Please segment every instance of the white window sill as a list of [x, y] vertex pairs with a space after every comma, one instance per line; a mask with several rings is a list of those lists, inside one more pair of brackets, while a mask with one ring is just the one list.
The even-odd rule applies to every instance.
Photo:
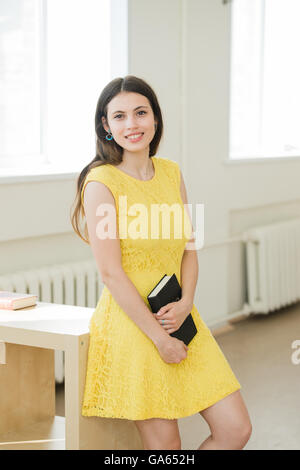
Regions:
[[300, 158], [299, 154], [294, 156], [276, 156], [264, 157], [256, 156], [245, 158], [237, 158], [227, 159], [223, 160], [223, 164], [228, 165], [234, 164], [251, 163], [260, 163], [271, 162], [273, 163], [277, 161], [282, 162], [293, 161], [300, 162]]
[[18, 168], [0, 168], [0, 184], [27, 183], [41, 181], [61, 180], [76, 179], [83, 168], [62, 167], [54, 166], [47, 165], [33, 168], [26, 168], [22, 169]]

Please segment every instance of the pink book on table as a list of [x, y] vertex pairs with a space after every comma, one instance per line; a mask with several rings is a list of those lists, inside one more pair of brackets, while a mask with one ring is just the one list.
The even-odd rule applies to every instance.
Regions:
[[4, 309], [13, 310], [24, 307], [31, 306], [36, 304], [37, 296], [37, 295], [28, 294], [12, 292], [8, 291], [0, 291], [0, 309]]

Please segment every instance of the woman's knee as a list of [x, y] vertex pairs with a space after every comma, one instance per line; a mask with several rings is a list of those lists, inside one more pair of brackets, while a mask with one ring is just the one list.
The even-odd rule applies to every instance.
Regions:
[[213, 439], [226, 448], [242, 448], [248, 441], [252, 432], [252, 427], [248, 411], [241, 395], [240, 390], [235, 391], [210, 407], [200, 412], [210, 427]]
[[249, 440], [251, 436], [252, 432], [252, 425], [250, 420], [248, 420], [244, 423], [243, 423], [241, 431], [241, 439], [245, 446]]
[[243, 420], [239, 422], [233, 423], [228, 426], [226, 434], [221, 437], [218, 436], [219, 441], [221, 439], [224, 444], [228, 446], [228, 448], [233, 449], [242, 449], [246, 445], [249, 440], [252, 433], [252, 425], [250, 420]]

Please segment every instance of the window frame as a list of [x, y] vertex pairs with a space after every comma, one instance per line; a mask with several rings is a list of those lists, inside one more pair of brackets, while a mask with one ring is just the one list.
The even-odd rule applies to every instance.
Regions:
[[[272, 162], [276, 161], [280, 162], [285, 161], [299, 161], [300, 157], [300, 153], [298, 150], [293, 153], [287, 154], [285, 155], [280, 152], [277, 154], [262, 155], [257, 153], [251, 155], [251, 152], [246, 154], [234, 157], [231, 156], [230, 148], [231, 120], [230, 112], [231, 108], [231, 99], [232, 83], [231, 79], [233, 70], [232, 69], [232, 43], [233, 39], [232, 35], [233, 9], [234, 0], [224, 1], [222, 2], [230, 8], [230, 54], [229, 95], [229, 104], [228, 123], [229, 121], [228, 130], [228, 149], [227, 156], [224, 162], [226, 165], [247, 163]], [[259, 106], [260, 109], [258, 118], [260, 122], [259, 127], [261, 133], [262, 119], [262, 112], [264, 76], [263, 70], [264, 68], [264, 27], [261, 32], [262, 42], [259, 59], [260, 67], [259, 74], [260, 72]], [[262, 27], [265, 23], [265, 0], [260, 0], [261, 14], [261, 19]]]
[[[0, 166], [0, 184], [9, 184], [19, 182], [28, 182], [63, 179], [67, 180], [76, 178], [82, 169], [67, 162], [63, 165], [58, 165], [53, 163], [47, 154], [47, 67], [47, 33], [46, 29], [47, 21], [47, 0], [39, 0], [40, 4], [39, 16], [40, 18], [40, 43], [39, 47], [40, 67], [40, 115], [41, 119], [40, 136], [40, 164], [32, 162], [32, 157], [28, 157], [32, 163], [27, 164], [26, 168], [10, 167]], [[110, 27], [111, 35], [111, 67], [110, 74], [111, 78], [128, 74], [128, 0], [110, 0], [111, 16], [111, 23]], [[26, 158], [24, 158], [25, 163], [26, 165]]]

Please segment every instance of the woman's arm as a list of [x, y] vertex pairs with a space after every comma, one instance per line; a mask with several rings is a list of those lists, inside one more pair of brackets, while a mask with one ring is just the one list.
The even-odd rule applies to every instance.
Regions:
[[[191, 309], [193, 305], [195, 292], [196, 287], [198, 278], [198, 269], [199, 269], [197, 252], [195, 247], [195, 249], [184, 250], [181, 263], [181, 278], [182, 296], [182, 300], [186, 302], [188, 309]], [[180, 172], [181, 176], [180, 187], [180, 191], [183, 204], [186, 204], [186, 209], [192, 226], [191, 218], [188, 209], [188, 205], [187, 194], [182, 173]], [[187, 244], [196, 246], [193, 242], [196, 240], [192, 237]], [[192, 227], [192, 231], [194, 232], [193, 227]]]
[[[157, 347], [165, 338], [169, 338], [168, 334], [155, 319], [153, 314], [147, 306], [134, 285], [125, 272], [122, 267], [120, 242], [117, 230], [115, 201], [111, 192], [105, 184], [97, 181], [91, 181], [86, 186], [84, 192], [84, 209], [87, 223], [90, 245], [96, 261], [98, 269], [102, 277], [102, 281], [107, 287], [118, 304], [124, 311], [135, 323], [153, 342]], [[103, 218], [107, 220], [107, 213], [103, 216], [98, 215], [97, 210], [101, 204], [109, 204], [115, 211], [109, 222], [114, 233], [110, 238], [101, 239], [100, 235], [101, 221]], [[102, 221], [102, 225], [105, 226], [107, 232], [107, 227]]]

